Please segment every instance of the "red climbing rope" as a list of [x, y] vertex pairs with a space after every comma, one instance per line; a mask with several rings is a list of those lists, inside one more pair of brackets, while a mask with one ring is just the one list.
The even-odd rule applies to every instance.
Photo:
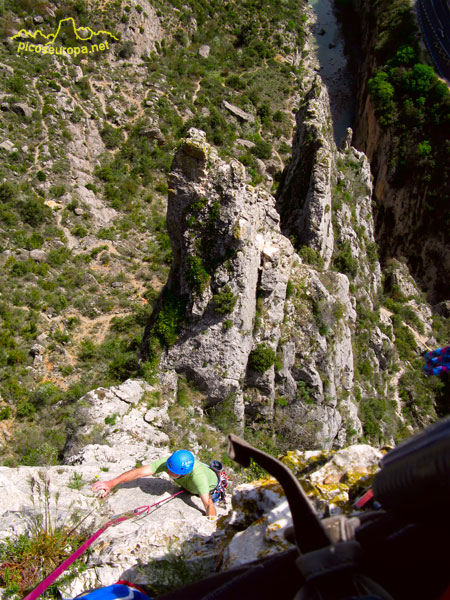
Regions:
[[120, 514], [113, 517], [99, 529], [81, 546], [50, 574], [33, 590], [22, 599], [25, 600], [35, 600], [74, 562], [78, 559], [97, 538], [108, 529], [130, 519], [137, 519], [142, 518], [149, 514], [150, 509], [170, 500], [184, 492], [186, 490], [182, 490], [151, 505], [143, 506], [134, 509]]

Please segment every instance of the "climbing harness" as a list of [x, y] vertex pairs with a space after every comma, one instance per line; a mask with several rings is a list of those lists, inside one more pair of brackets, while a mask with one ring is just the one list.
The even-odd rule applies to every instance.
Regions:
[[104, 533], [108, 529], [130, 519], [137, 520], [143, 518], [149, 514], [151, 509], [164, 503], [183, 493], [184, 489], [172, 495], [157, 502], [151, 505], [142, 506], [129, 511], [124, 512], [114, 516], [99, 529], [94, 534], [51, 573], [33, 590], [22, 599], [25, 600], [35, 600], [74, 562], [92, 545], [94, 541]]

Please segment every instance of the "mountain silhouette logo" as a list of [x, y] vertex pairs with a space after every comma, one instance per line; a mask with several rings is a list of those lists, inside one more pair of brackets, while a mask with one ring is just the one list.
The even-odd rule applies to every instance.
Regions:
[[119, 41], [117, 37], [110, 32], [105, 30], [94, 31], [89, 27], [77, 27], [72, 16], [59, 21], [56, 33], [44, 34], [41, 30], [33, 31], [22, 29], [10, 39], [18, 39], [31, 38], [39, 43], [46, 45], [54, 44], [58, 37], [64, 24], [69, 23], [72, 27], [73, 32], [77, 40], [83, 42], [90, 41], [95, 36], [101, 35], [101, 34], [109, 36], [114, 40]]

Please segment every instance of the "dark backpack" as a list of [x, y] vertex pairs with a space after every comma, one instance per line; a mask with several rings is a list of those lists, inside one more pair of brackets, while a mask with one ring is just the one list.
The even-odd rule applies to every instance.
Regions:
[[212, 460], [208, 466], [216, 473], [218, 480], [217, 485], [211, 493], [211, 497], [215, 503], [218, 501], [225, 502], [225, 498], [226, 490], [229, 481], [229, 477], [223, 468], [222, 463], [218, 460]]

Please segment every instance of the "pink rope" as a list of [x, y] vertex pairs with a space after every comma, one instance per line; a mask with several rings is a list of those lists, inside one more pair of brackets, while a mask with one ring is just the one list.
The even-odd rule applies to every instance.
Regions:
[[156, 506], [168, 501], [186, 491], [182, 490], [151, 505], [142, 506], [130, 511], [115, 516], [106, 523], [98, 530], [81, 546], [69, 557], [51, 573], [33, 590], [22, 599], [25, 600], [34, 600], [40, 596], [70, 565], [78, 559], [97, 538], [109, 528], [132, 518], [144, 517], [149, 513], [150, 509]]

